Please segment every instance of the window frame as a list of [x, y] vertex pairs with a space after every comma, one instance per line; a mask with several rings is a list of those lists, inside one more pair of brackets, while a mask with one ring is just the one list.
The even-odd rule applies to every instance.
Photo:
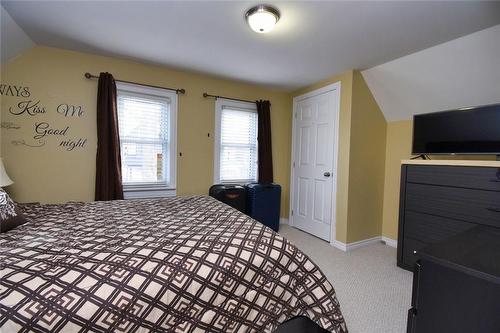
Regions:
[[117, 99], [120, 92], [127, 92], [144, 96], [145, 97], [150, 96], [163, 98], [167, 98], [170, 102], [170, 107], [168, 121], [168, 127], [167, 131], [168, 135], [168, 164], [164, 161], [164, 171], [169, 173], [165, 175], [169, 182], [161, 183], [149, 183], [123, 184], [124, 199], [147, 198], [152, 198], [172, 196], [176, 196], [176, 177], [177, 155], [177, 92], [166, 89], [144, 86], [144, 85], [121, 82], [116, 82], [117, 94]]
[[[238, 184], [242, 185], [255, 180], [242, 180], [226, 181], [222, 182], [220, 178], [221, 140], [221, 130], [222, 110], [225, 108], [232, 108], [244, 111], [257, 113], [257, 107], [255, 103], [231, 100], [222, 98], [217, 98], [215, 105], [215, 123], [214, 158], [214, 184]], [[258, 162], [258, 138], [256, 134], [256, 139], [257, 161]], [[257, 171], [257, 179], [254, 181], [258, 181], [258, 169]], [[258, 116], [256, 121], [258, 122]], [[258, 123], [256, 125], [258, 129]]]

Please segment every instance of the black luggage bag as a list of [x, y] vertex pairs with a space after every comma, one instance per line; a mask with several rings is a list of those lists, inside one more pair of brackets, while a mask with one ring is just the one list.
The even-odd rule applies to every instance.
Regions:
[[220, 201], [229, 205], [243, 213], [246, 213], [246, 190], [243, 186], [237, 185], [217, 184], [210, 187], [209, 195]]

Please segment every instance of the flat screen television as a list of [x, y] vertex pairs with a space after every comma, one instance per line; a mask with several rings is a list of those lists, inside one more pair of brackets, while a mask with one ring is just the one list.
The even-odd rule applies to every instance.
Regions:
[[468, 108], [423, 114], [414, 116], [413, 123], [413, 137], [412, 154], [416, 155], [437, 154], [487, 154], [500, 155], [500, 104], [491, 105]]

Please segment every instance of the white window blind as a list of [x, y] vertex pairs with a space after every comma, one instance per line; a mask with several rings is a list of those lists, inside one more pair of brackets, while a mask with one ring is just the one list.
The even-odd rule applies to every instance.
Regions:
[[228, 106], [222, 106], [220, 118], [220, 171], [219, 180], [223, 183], [243, 183], [257, 180], [257, 115], [256, 111], [252, 110], [239, 109]]
[[122, 167], [122, 177], [124, 185], [138, 185], [142, 184], [157, 185], [167, 185], [169, 181], [169, 118], [171, 102], [169, 98], [125, 91], [119, 91], [117, 96]]

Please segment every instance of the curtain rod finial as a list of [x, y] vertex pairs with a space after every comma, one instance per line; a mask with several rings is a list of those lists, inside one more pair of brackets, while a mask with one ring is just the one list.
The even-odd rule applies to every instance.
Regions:
[[87, 72], [84, 74], [85, 78], [89, 79], [93, 77], [92, 76], [90, 73]]
[[175, 91], [179, 94], [185, 94], [185, 89], [178, 89]]

